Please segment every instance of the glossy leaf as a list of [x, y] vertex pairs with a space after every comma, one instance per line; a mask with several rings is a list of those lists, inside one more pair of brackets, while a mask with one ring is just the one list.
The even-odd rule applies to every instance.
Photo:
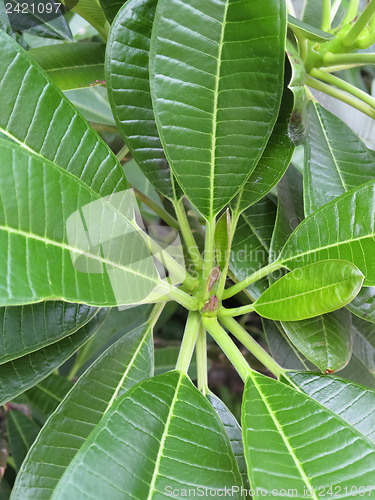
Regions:
[[[108, 349], [101, 357], [96, 360], [73, 387], [56, 410], [47, 421], [25, 461], [16, 482], [13, 493], [16, 497], [25, 499], [34, 499], [36, 495], [40, 498], [50, 499], [52, 494], [64, 472], [84, 444], [87, 438], [106, 412], [111, 412], [115, 404], [116, 398], [124, 394], [135, 384], [152, 375], [152, 335], [150, 325], [146, 323], [124, 337]], [[106, 467], [106, 476], [109, 471]]]
[[[229, 440], [216, 413], [210, 404], [185, 375], [175, 371], [142, 382], [118, 399], [94, 430], [61, 479], [52, 497], [62, 499], [76, 497], [83, 489], [93, 499], [98, 499], [107, 494], [112, 500], [135, 497], [139, 498], [166, 497], [169, 489], [181, 488], [188, 481], [191, 488], [221, 489], [225, 487], [240, 486], [242, 482]], [[241, 498], [238, 492], [233, 498]], [[121, 438], [121, 446], [117, 445]], [[101, 474], [106, 469], [106, 475]]]
[[1, 341], [0, 364], [25, 355], [56, 342], [73, 333], [93, 318], [98, 311], [96, 308], [80, 304], [55, 301], [49, 301], [25, 306], [0, 308], [0, 323]]
[[2, 110], [0, 118], [0, 130], [28, 150], [34, 152], [43, 159], [47, 159], [78, 177], [94, 191], [103, 196], [109, 195], [115, 191], [120, 191], [128, 188], [122, 169], [114, 155], [106, 144], [99, 137], [57, 88], [48, 79], [34, 60], [12, 39], [0, 31], [0, 51], [2, 55], [0, 62], [0, 100], [2, 104]]
[[353, 314], [363, 319], [372, 323], [375, 323], [375, 287], [363, 287], [359, 294], [355, 297], [351, 303], [346, 306]]
[[[239, 219], [233, 240], [230, 258], [230, 268], [236, 278], [240, 281], [244, 279], [268, 263], [270, 245], [276, 214], [276, 207], [273, 201], [266, 197], [250, 207], [242, 213]], [[267, 280], [263, 279], [248, 287], [248, 291], [253, 298], [258, 298], [268, 285]]]
[[242, 432], [239, 424], [234, 416], [227, 407], [217, 396], [212, 393], [208, 393], [207, 398], [217, 413], [224, 426], [227, 435], [230, 441], [233, 452], [236, 458], [239, 470], [241, 474], [244, 487], [249, 487], [248, 482], [247, 470], [242, 440]]
[[43, 69], [48, 76], [62, 90], [75, 89], [94, 85], [99, 81], [104, 81], [104, 75], [105, 44], [94, 42], [80, 42], [78, 43], [51, 45], [30, 50], [28, 53]]
[[294, 321], [282, 322], [282, 325], [289, 338], [302, 354], [323, 372], [334, 372], [343, 369], [348, 363], [352, 354], [353, 342], [351, 329], [352, 327], [351, 314], [343, 308], [339, 310], [328, 314], [321, 315], [304, 321]]
[[38, 434], [40, 430], [39, 425], [29, 417], [17, 410], [11, 410], [8, 415], [7, 420], [7, 428], [11, 452], [13, 458], [17, 469], [19, 469], [27, 453]]
[[325, 204], [344, 193], [369, 181], [375, 177], [375, 153], [367, 148], [355, 133], [345, 123], [318, 104], [311, 101], [307, 107], [309, 123], [309, 131], [306, 139], [305, 150], [304, 191], [305, 213], [309, 215]]
[[286, 376], [303, 391], [342, 418], [370, 440], [375, 442], [375, 390], [367, 388], [358, 384], [350, 383], [340, 378], [332, 376], [326, 376], [309, 373], [297, 373], [289, 372]]
[[73, 386], [73, 382], [62, 376], [55, 373], [46, 378], [23, 394], [29, 403], [33, 413], [38, 420], [44, 422], [60, 403], [67, 393]]
[[148, 179], [160, 192], [172, 200], [174, 196], [174, 185], [169, 166], [162, 147], [156, 125], [150, 92], [149, 71], [149, 55], [151, 34], [157, 1], [129, 0], [121, 9], [113, 24], [108, 42], [106, 70], [106, 77], [111, 105], [117, 126], [133, 156]]
[[125, 0], [100, 0], [100, 4], [104, 12], [109, 23], [112, 23], [117, 13], [125, 3]]
[[371, 182], [342, 195], [320, 209], [302, 222], [290, 237], [281, 253], [281, 261], [290, 269], [294, 269], [309, 263], [329, 259], [337, 259], [346, 260], [355, 264], [365, 276], [364, 285], [368, 286], [375, 285], [375, 266], [373, 266], [373, 256], [375, 251], [374, 226], [375, 204], [375, 182]]
[[319, 42], [324, 42], [333, 38], [335, 38], [333, 34], [321, 30], [313, 26], [290, 15], [288, 15], [288, 26], [293, 32], [297, 37], [300, 36], [309, 40]]
[[268, 0], [255, 4], [250, 0], [241, 2], [219, 1], [209, 0], [203, 4], [198, 0], [160, 0], [152, 34], [150, 68], [152, 97], [159, 131], [167, 158], [181, 188], [205, 218], [210, 218], [228, 203], [235, 195], [254, 169], [266, 145], [276, 120], [283, 88], [284, 52], [286, 17], [284, 1]]
[[65, 338], [51, 345], [22, 357], [4, 364], [0, 365], [0, 404], [3, 404], [26, 391], [38, 383], [52, 373], [75, 353], [95, 332], [100, 326], [104, 320], [108, 310], [102, 309], [96, 315], [89, 323], [82, 327], [72, 335]]
[[73, 9], [75, 13], [76, 13], [83, 18], [97, 30], [104, 40], [106, 40], [108, 35], [109, 27], [107, 20], [99, 1], [97, 0], [79, 0]]
[[254, 305], [255, 312], [266, 318], [281, 321], [296, 321], [309, 318], [336, 310], [345, 305], [352, 300], [361, 288], [363, 280], [363, 275], [355, 266], [348, 262], [335, 260], [328, 260], [312, 264], [295, 270], [282, 277], [263, 293]]
[[289, 137], [289, 121], [293, 106], [293, 93], [286, 87], [285, 87], [277, 120], [262, 156], [245, 184], [231, 204], [237, 212], [241, 212], [264, 197], [280, 180], [288, 167], [295, 147]]
[[[311, 496], [316, 499], [320, 498], [323, 490], [327, 492], [328, 488], [340, 488], [342, 498], [351, 498], [350, 487], [363, 487], [366, 492], [373, 491], [373, 472], [375, 465], [375, 445], [365, 435], [316, 401], [305, 394], [279, 382], [253, 371], [246, 381], [242, 417], [245, 454], [252, 488], [260, 488], [271, 497], [272, 491], [285, 489], [287, 498], [291, 497], [301, 499]], [[348, 480], [350, 485], [346, 494], [344, 489], [348, 484]], [[309, 488], [312, 494], [305, 494]], [[270, 468], [270, 457], [272, 457], [272, 465]]]
[[0, 277], [0, 305], [16, 305], [50, 299], [62, 299], [72, 302], [82, 302], [93, 305], [121, 305], [140, 302], [162, 282], [142, 232], [133, 222], [135, 199], [130, 191], [116, 194], [109, 198], [101, 198], [78, 178], [48, 161], [27, 152], [13, 143], [2, 141], [0, 145], [0, 159], [3, 164], [0, 174], [0, 201], [2, 208], [0, 212], [0, 261], [4, 270]]

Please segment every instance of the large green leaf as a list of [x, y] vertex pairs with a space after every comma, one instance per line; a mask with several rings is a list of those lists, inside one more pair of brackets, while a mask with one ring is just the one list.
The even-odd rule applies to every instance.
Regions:
[[329, 259], [337, 259], [346, 260], [353, 263], [361, 270], [365, 277], [364, 286], [375, 285], [375, 267], [373, 263], [373, 257], [375, 250], [375, 229], [374, 225], [375, 205], [375, 183], [371, 182], [342, 195], [323, 207], [303, 221], [296, 229], [287, 242], [280, 255], [280, 260], [291, 270], [313, 262]]
[[247, 470], [242, 440], [242, 432], [239, 424], [234, 416], [227, 407], [217, 396], [212, 393], [208, 393], [207, 398], [219, 416], [224, 426], [226, 434], [227, 434], [230, 441], [233, 452], [236, 458], [239, 470], [241, 474], [243, 483], [245, 487], [248, 486], [248, 481]]
[[2, 164], [0, 175], [0, 260], [2, 272], [0, 276], [0, 305], [16, 305], [50, 299], [62, 299], [72, 302], [82, 302], [93, 305], [120, 305], [139, 302], [162, 283], [144, 234], [134, 222], [136, 201], [131, 191], [115, 194], [109, 198], [101, 198], [81, 180], [52, 163], [28, 152], [13, 143], [3, 140], [0, 144], [0, 160]]
[[294, 150], [294, 146], [288, 134], [290, 116], [293, 106], [293, 93], [285, 86], [281, 103], [279, 115], [265, 149], [258, 163], [245, 184], [237, 196], [232, 203], [236, 210], [241, 212], [265, 196], [280, 180], [288, 167], [290, 161]]
[[347, 308], [355, 315], [363, 319], [372, 323], [375, 323], [375, 287], [364, 287], [350, 304], [347, 305]]
[[[252, 372], [247, 380], [245, 388], [242, 418], [245, 454], [252, 488], [260, 488], [270, 496], [273, 490], [286, 490], [285, 498], [305, 499], [307, 495], [317, 500], [332, 487], [334, 491], [339, 492], [340, 498], [352, 498], [354, 489], [362, 486], [367, 495], [373, 491], [373, 473], [375, 466], [375, 445], [360, 431], [307, 395], [271, 378]], [[305, 493], [309, 489], [311, 493]]]
[[332, 372], [340, 370], [346, 366], [351, 358], [353, 344], [351, 328], [352, 327], [351, 314], [343, 308], [339, 310], [328, 314], [321, 315], [304, 321], [294, 321], [282, 322], [282, 325], [289, 338], [302, 354], [314, 364], [323, 372]]
[[0, 365], [0, 404], [3, 404], [29, 389], [45, 378], [72, 356], [95, 332], [102, 324], [108, 311], [102, 308], [91, 321], [81, 328], [74, 334], [63, 339], [56, 343], [17, 359]]
[[97, 312], [96, 308], [84, 305], [57, 301], [49, 301], [25, 306], [0, 308], [0, 321], [1, 343], [0, 364], [25, 355], [55, 342], [73, 333], [89, 321]]
[[16, 410], [11, 410], [8, 415], [7, 420], [7, 429], [11, 453], [18, 471], [27, 453], [34, 441], [40, 430], [40, 426], [34, 421], [32, 419], [21, 412]]
[[[233, 240], [230, 256], [230, 268], [236, 278], [240, 281], [244, 279], [268, 263], [270, 245], [276, 214], [276, 207], [273, 201], [266, 196], [265, 198], [248, 208], [241, 214]], [[264, 279], [249, 286], [247, 290], [254, 299], [258, 298], [268, 285], [267, 280]]]
[[374, 179], [375, 175], [375, 153], [367, 148], [349, 126], [318, 104], [319, 103], [308, 102], [307, 110], [309, 122], [309, 130], [306, 138], [305, 151], [304, 184], [304, 194], [305, 214], [309, 215], [325, 204], [349, 190]]
[[30, 50], [29, 53], [33, 58], [43, 69], [49, 77], [62, 90], [75, 89], [94, 85], [99, 81], [104, 81], [104, 75], [105, 44], [97, 42], [80, 42], [78, 43], [51, 45]]
[[[112, 411], [116, 398], [124, 394], [135, 384], [152, 375], [152, 356], [153, 352], [152, 337], [152, 326], [147, 322], [121, 339], [107, 350], [101, 357], [96, 360], [82, 376], [67, 395], [57, 409], [47, 421], [25, 461], [23, 465], [14, 488], [15, 498], [30, 499], [50, 499], [52, 494], [64, 472], [84, 444], [90, 433], [100, 421], [104, 413]], [[106, 467], [106, 477], [110, 469]]]
[[[174, 371], [140, 383], [118, 400], [96, 427], [61, 479], [51, 498], [61, 500], [79, 496], [83, 488], [86, 495], [93, 499], [102, 499], [104, 494], [114, 500], [134, 497], [139, 499], [168, 498], [174, 489], [191, 488], [221, 489], [243, 484], [230, 443], [220, 419], [210, 404], [184, 374]], [[241, 498], [238, 492], [233, 498]]]
[[260, 3], [251, 1], [208, 0], [203, 4], [198, 0], [161, 0], [158, 5], [152, 36], [150, 66], [151, 90], [157, 123], [166, 155], [179, 184], [192, 202], [206, 218], [211, 218], [234, 197], [254, 169], [266, 145], [277, 118], [283, 87], [284, 55], [286, 15], [284, 2], [279, 0], [265, 0]]
[[0, 30], [0, 51], [2, 55], [0, 62], [0, 100], [1, 104], [0, 131], [12, 138], [27, 150], [32, 151], [41, 157], [49, 160], [78, 177], [94, 191], [103, 196], [109, 195], [115, 191], [120, 191], [128, 188], [122, 169], [115, 156], [64, 96], [48, 78], [33, 59], [12, 39]]
[[254, 305], [255, 311], [263, 317], [279, 321], [296, 321], [309, 318], [336, 310], [350, 302], [356, 295], [362, 286], [363, 276], [356, 266], [346, 261], [341, 261], [332, 259], [311, 264], [307, 266], [294, 270], [281, 278], [270, 286], [259, 298]]
[[160, 192], [169, 198], [174, 198], [174, 186], [168, 162], [165, 156], [156, 126], [150, 91], [149, 72], [149, 55], [151, 34], [157, 1], [153, 0], [129, 0], [121, 9], [112, 26], [107, 48], [106, 77], [111, 105], [117, 126], [133, 156], [146, 176]]
[[358, 384], [351, 383], [337, 377], [331, 376], [326, 376], [310, 373], [287, 372], [287, 377], [303, 391], [339, 416], [372, 441], [375, 442], [375, 390], [367, 388]]

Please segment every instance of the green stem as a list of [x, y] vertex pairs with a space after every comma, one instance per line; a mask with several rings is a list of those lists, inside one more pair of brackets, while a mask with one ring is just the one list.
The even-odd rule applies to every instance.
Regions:
[[254, 311], [254, 307], [252, 303], [247, 305], [235, 308], [232, 308], [228, 309], [222, 306], [219, 310], [218, 314], [221, 316], [226, 317], [234, 317], [246, 314]]
[[243, 356], [237, 347], [225, 331], [219, 324], [216, 318], [203, 317], [202, 320], [205, 327], [217, 344], [218, 344], [234, 367], [243, 381], [245, 382], [251, 370], [251, 369]]
[[342, 90], [347, 92], [357, 98], [368, 104], [370, 106], [375, 109], [375, 99], [367, 93], [350, 84], [339, 78], [324, 71], [317, 69], [313, 69], [310, 73], [311, 76], [319, 79], [329, 84], [334, 85]]
[[323, 62], [323, 66], [327, 67], [350, 64], [375, 64], [375, 53], [357, 53], [339, 54], [335, 54], [328, 52], [324, 57]]
[[[214, 265], [215, 249], [214, 237], [215, 235], [215, 224], [216, 226], [215, 216], [207, 221], [206, 226], [205, 244], [204, 255], [203, 280], [204, 284], [206, 282]], [[207, 289], [205, 298], [203, 299], [207, 301], [208, 295], [208, 291]]]
[[180, 350], [176, 366], [176, 369], [187, 373], [191, 360], [195, 346], [199, 329], [200, 328], [201, 320], [200, 314], [197, 312], [189, 312], [188, 317]]
[[362, 101], [351, 95], [337, 88], [320, 81], [307, 75], [306, 82], [307, 85], [315, 89], [325, 93], [342, 101], [348, 104], [362, 112], [375, 120], [375, 113], [374, 109]]
[[328, 31], [331, 27], [331, 0], [323, 0], [322, 20], [321, 29], [324, 31]]
[[348, 8], [342, 24], [343, 25], [350, 23], [356, 16], [358, 11], [359, 5], [359, 1], [361, 0], [351, 0], [350, 4]]
[[174, 202], [174, 206], [176, 214], [180, 227], [187, 249], [190, 256], [196, 268], [202, 269], [203, 265], [203, 261], [195, 240], [190, 227], [183, 205], [182, 199]]
[[208, 390], [208, 384], [207, 375], [208, 371], [207, 362], [207, 346], [206, 331], [202, 323], [198, 333], [196, 348], [197, 370], [197, 378], [198, 376], [197, 384], [198, 388], [205, 397]]
[[356, 40], [360, 34], [367, 24], [375, 14], [375, 0], [371, 0], [361, 15], [350, 30], [344, 37], [341, 42], [344, 47], [352, 47], [355, 43]]
[[167, 294], [168, 298], [172, 300], [174, 300], [187, 309], [191, 311], [196, 311], [198, 307], [198, 302], [196, 298], [189, 295], [185, 292], [176, 287], [170, 286], [169, 290]]
[[285, 372], [278, 364], [248, 333], [245, 329], [240, 326], [237, 321], [232, 318], [228, 318], [220, 317], [220, 322], [243, 344], [265, 367], [278, 378]]
[[125, 144], [121, 149], [116, 155], [117, 158], [120, 163], [124, 158], [125, 158], [129, 151], [128, 147]]
[[180, 227], [177, 220], [173, 217], [162, 207], [148, 197], [143, 193], [134, 188], [133, 188], [136, 198], [150, 208], [167, 224], [178, 231]]
[[223, 294], [223, 298], [225, 299], [229, 298], [243, 290], [253, 283], [273, 272], [283, 267], [283, 264], [278, 260], [272, 263], [271, 263], [249, 276], [247, 278], [225, 290]]
[[240, 214], [237, 209], [232, 215], [232, 219], [230, 223], [230, 229], [228, 245], [226, 256], [225, 264], [224, 268], [221, 273], [218, 286], [217, 295], [220, 301], [223, 295], [227, 276], [229, 267], [230, 255], [233, 239], [238, 222], [239, 216]]

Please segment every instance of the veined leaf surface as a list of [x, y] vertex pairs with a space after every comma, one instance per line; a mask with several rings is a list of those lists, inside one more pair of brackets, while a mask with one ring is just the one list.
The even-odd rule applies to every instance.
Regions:
[[[97, 426], [64, 474], [51, 498], [62, 500], [80, 495], [83, 487], [90, 498], [99, 499], [106, 495], [113, 499], [135, 498], [141, 500], [168, 497], [168, 487], [181, 489], [186, 485], [191, 488], [221, 489], [225, 487], [240, 486], [242, 482], [236, 461], [222, 423], [210, 404], [184, 374], [174, 371], [142, 382], [118, 399]], [[238, 492], [233, 498], [241, 498]]]
[[64, 472], [83, 445], [91, 432], [99, 422], [105, 412], [110, 410], [115, 403], [116, 398], [124, 394], [135, 384], [152, 375], [152, 360], [153, 350], [151, 326], [146, 323], [121, 339], [100, 356], [81, 377], [48, 420], [30, 451], [22, 467], [22, 472], [18, 477], [14, 489], [14, 498], [31, 499], [50, 499], [53, 492]]
[[167, 158], [181, 188], [205, 218], [211, 218], [234, 197], [254, 169], [266, 145], [276, 120], [283, 89], [284, 51], [286, 23], [285, 3], [279, 0], [266, 0], [260, 3], [250, 1], [209, 0], [203, 3], [198, 0], [161, 0], [158, 5], [152, 36], [150, 66], [151, 90], [158, 128]]

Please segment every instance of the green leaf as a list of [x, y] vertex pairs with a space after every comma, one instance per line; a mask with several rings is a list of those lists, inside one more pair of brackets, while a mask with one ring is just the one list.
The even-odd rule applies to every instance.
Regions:
[[290, 269], [294, 269], [313, 262], [329, 259], [337, 259], [346, 260], [356, 265], [365, 276], [364, 285], [369, 286], [375, 285], [375, 266], [373, 266], [373, 256], [375, 252], [375, 231], [374, 226], [375, 204], [375, 183], [371, 182], [342, 195], [323, 207], [303, 221], [297, 228], [288, 240], [280, 255], [280, 261]]
[[83, 304], [78, 304], [55, 301], [49, 301], [26, 306], [16, 307], [8, 307], [0, 308], [0, 321], [1, 343], [2, 347], [0, 355], [0, 364], [25, 355], [56, 342], [73, 333], [92, 319], [98, 311], [96, 308], [87, 306]]
[[322, 6], [320, 2], [316, 2], [316, 0], [305, 0], [302, 18], [303, 22], [318, 29], [319, 29], [322, 23]]
[[351, 329], [352, 325], [351, 314], [343, 308], [330, 314], [325, 314], [303, 321], [294, 321], [282, 322], [282, 325], [289, 338], [302, 354], [323, 372], [334, 372], [343, 369], [348, 363], [352, 354], [353, 343]]
[[51, 80], [62, 90], [76, 89], [93, 85], [97, 82], [104, 80], [104, 72], [105, 44], [96, 42], [81, 42], [77, 43], [52, 45], [29, 50], [28, 54], [40, 65]]
[[109, 25], [107, 21], [99, 0], [80, 0], [74, 7], [73, 11], [83, 18], [97, 30], [104, 40], [106, 41], [109, 29]]
[[298, 373], [288, 372], [287, 377], [303, 391], [339, 416], [345, 421], [352, 425], [358, 431], [372, 441], [375, 442], [375, 390], [364, 387], [360, 385], [351, 383], [340, 378], [332, 376], [326, 376], [309, 373]]
[[223, 270], [226, 264], [230, 236], [231, 226], [231, 220], [229, 211], [228, 210], [222, 214], [216, 224], [215, 233], [216, 261], [219, 266], [220, 270]]
[[[140, 383], [118, 400], [96, 427], [61, 479], [51, 498], [62, 499], [76, 497], [84, 487], [87, 496], [93, 499], [103, 498], [104, 494], [112, 499], [168, 497], [168, 491], [177, 488], [195, 488], [221, 489], [225, 487], [240, 486], [242, 482], [229, 440], [216, 413], [210, 404], [184, 374], [174, 371]], [[241, 498], [238, 492], [233, 498]]]
[[[288, 497], [303, 499], [309, 496], [318, 500], [331, 486], [334, 491], [339, 491], [342, 498], [348, 498], [352, 496], [350, 488], [363, 487], [364, 491], [373, 491], [373, 472], [375, 465], [375, 445], [365, 435], [341, 418], [305, 394], [279, 382], [252, 371], [246, 382], [243, 406], [242, 418], [245, 454], [252, 488], [261, 488], [264, 494], [272, 495], [272, 490], [286, 490]], [[305, 490], [313, 488], [310, 494]], [[344, 487], [348, 487], [346, 495]]]
[[[288, 15], [288, 26], [293, 32], [296, 36], [300, 36], [304, 39], [319, 42], [324, 42], [335, 37], [332, 33], [328, 33], [317, 28], [290, 15]], [[318, 7], [321, 9], [321, 6]]]
[[75, 353], [95, 332], [100, 326], [104, 320], [108, 310], [102, 309], [95, 316], [91, 321], [82, 327], [72, 335], [65, 338], [51, 345], [22, 357], [4, 364], [0, 365], [0, 404], [3, 404], [26, 391], [38, 383], [52, 373]]
[[319, 103], [308, 102], [307, 110], [309, 123], [309, 128], [305, 146], [304, 190], [305, 214], [309, 215], [325, 204], [351, 189], [372, 180], [375, 175], [375, 152], [369, 150], [349, 126], [318, 104]]
[[293, 105], [293, 95], [288, 88], [284, 88], [279, 115], [265, 149], [258, 163], [245, 184], [235, 199], [231, 203], [237, 212], [241, 212], [264, 197], [280, 180], [288, 167], [290, 161], [294, 150], [294, 146], [289, 137], [288, 131], [289, 125], [289, 120]]
[[7, 420], [7, 430], [9, 437], [9, 442], [12, 456], [18, 471], [27, 453], [38, 434], [40, 430], [40, 426], [30, 418], [21, 412], [16, 410], [11, 410], [8, 415]]
[[[111, 346], [101, 357], [96, 360], [78, 381], [46, 423], [24, 462], [14, 488], [15, 497], [25, 499], [50, 498], [64, 472], [82, 447], [90, 434], [106, 412], [111, 414], [116, 404], [116, 398], [126, 393], [133, 385], [150, 376], [152, 372], [152, 327], [149, 323], [145, 323]], [[105, 467], [106, 477], [111, 469]]]
[[372, 323], [367, 322], [353, 316], [353, 334], [354, 350], [355, 354], [360, 360], [369, 372], [375, 377], [375, 328]]
[[230, 441], [232, 449], [237, 461], [238, 466], [242, 479], [245, 488], [249, 488], [247, 470], [242, 440], [242, 429], [234, 416], [227, 407], [217, 396], [212, 393], [208, 393], [207, 398], [217, 413], [224, 426], [227, 435]]
[[112, 23], [114, 20], [118, 11], [119, 11], [126, 1], [127, 0], [100, 0], [100, 4], [102, 8], [109, 23]]
[[64, 96], [48, 79], [34, 60], [12, 39], [0, 31], [0, 51], [2, 55], [0, 62], [0, 99], [1, 105], [0, 130], [28, 150], [34, 152], [43, 159], [47, 159], [78, 177], [100, 195], [105, 196], [128, 188], [122, 169], [115, 156]]
[[254, 304], [254, 308], [257, 313], [266, 318], [281, 321], [298, 321], [336, 310], [345, 305], [356, 296], [362, 285], [364, 275], [350, 262], [331, 259], [311, 264], [307, 266], [294, 270], [281, 278], [270, 286]]
[[156, 125], [150, 92], [149, 71], [149, 55], [151, 35], [157, 0], [130, 0], [122, 7], [113, 24], [108, 42], [107, 52], [106, 75], [109, 98], [118, 129], [134, 158], [148, 179], [159, 191], [170, 199], [174, 199], [174, 186], [168, 162], [165, 156]]
[[77, 90], [64, 91], [64, 94], [84, 117], [90, 122], [106, 125], [114, 126], [115, 124], [114, 120], [108, 99], [107, 90], [103, 87], [99, 86], [95, 86]]
[[355, 297], [351, 303], [346, 306], [350, 311], [352, 313], [360, 318], [372, 323], [375, 323], [375, 287], [363, 287], [356, 297]]
[[48, 377], [27, 391], [22, 395], [26, 398], [30, 405], [35, 418], [44, 422], [60, 403], [67, 393], [72, 388], [73, 383], [66, 378], [56, 374], [53, 374]]
[[[136, 201], [131, 191], [116, 194], [108, 198], [101, 198], [81, 180], [50, 162], [28, 152], [13, 143], [3, 140], [0, 144], [0, 159], [3, 165], [0, 174], [0, 251], [4, 271], [0, 276], [0, 305], [17, 305], [51, 299], [63, 299], [70, 302], [80, 302], [101, 306], [136, 303], [144, 299], [159, 285], [171, 288], [169, 284], [161, 280], [143, 232], [134, 222]], [[107, 233], [104, 228], [111, 228]]]
[[[273, 228], [275, 223], [276, 207], [273, 201], [269, 198], [265, 198], [248, 208], [241, 214], [233, 240], [230, 258], [230, 268], [236, 278], [240, 281], [244, 279], [267, 264], [269, 257], [269, 252]], [[268, 286], [267, 280], [264, 279], [251, 285], [247, 289], [251, 296], [256, 299]]]
[[266, 145], [276, 121], [283, 89], [284, 55], [286, 16], [284, 1], [268, 0], [258, 3], [248, 0], [237, 2], [208, 0], [203, 4], [198, 0], [161, 0], [158, 5], [152, 36], [150, 66], [151, 90], [158, 128], [167, 158], [181, 188], [205, 218], [210, 219], [234, 197], [254, 169]]

